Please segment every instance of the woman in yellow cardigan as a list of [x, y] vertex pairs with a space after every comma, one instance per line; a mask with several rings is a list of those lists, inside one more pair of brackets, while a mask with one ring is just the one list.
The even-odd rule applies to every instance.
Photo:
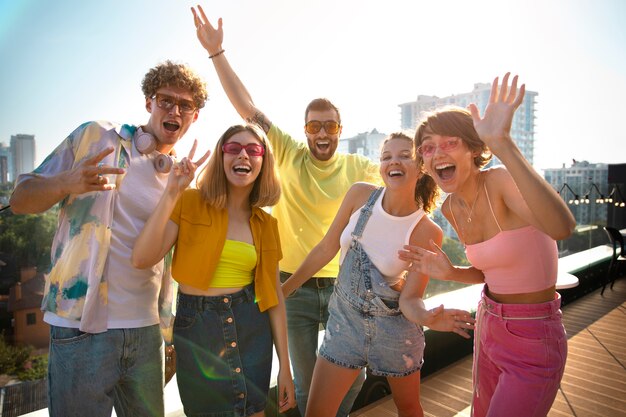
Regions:
[[276, 204], [280, 196], [280, 186], [271, 151], [265, 134], [254, 125], [236, 125], [229, 128], [218, 141], [214, 154], [201, 174], [196, 189], [187, 189], [197, 168], [205, 159], [192, 162], [195, 145], [188, 158], [184, 158], [170, 174], [165, 192], [137, 241], [132, 254], [133, 265], [142, 268], [151, 267], [176, 244], [171, 272], [179, 287], [176, 319], [174, 325], [174, 343], [177, 353], [177, 381], [186, 416], [263, 416], [268, 392], [272, 359], [272, 341], [276, 348], [280, 366], [278, 378], [279, 406], [281, 412], [296, 405], [288, 358], [286, 316], [283, 297], [277, 277], [278, 261], [282, 256], [276, 220], [260, 208]]

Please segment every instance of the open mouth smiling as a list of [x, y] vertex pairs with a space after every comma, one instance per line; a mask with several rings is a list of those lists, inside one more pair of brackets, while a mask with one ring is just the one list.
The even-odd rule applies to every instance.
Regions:
[[328, 149], [330, 146], [330, 141], [326, 140], [321, 140], [323, 141], [317, 141], [316, 143], [316, 147], [323, 151]]
[[169, 121], [171, 122], [164, 122], [163, 125], [164, 129], [170, 132], [176, 132], [180, 127], [180, 126], [177, 122], [173, 122]]
[[237, 173], [247, 174], [251, 172], [251, 167], [250, 167], [246, 165], [237, 165], [233, 167], [233, 171]]
[[397, 177], [404, 176], [404, 173], [402, 171], [398, 170], [390, 170], [388, 174], [389, 177]]
[[437, 176], [443, 180], [447, 180], [451, 178], [454, 174], [456, 169], [456, 165], [449, 163], [441, 163], [443, 164], [439, 164], [434, 167], [436, 172]]

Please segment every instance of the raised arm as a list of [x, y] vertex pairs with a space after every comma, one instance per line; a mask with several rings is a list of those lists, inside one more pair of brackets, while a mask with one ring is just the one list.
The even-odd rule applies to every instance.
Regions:
[[372, 190], [375, 188], [373, 185], [364, 183], [356, 183], [348, 191], [328, 231], [319, 243], [314, 247], [306, 258], [290, 278], [282, 284], [283, 294], [287, 297], [302, 285], [324, 266], [330, 262], [340, 249], [340, 238], [343, 231], [348, 223], [353, 212], [364, 204]]
[[502, 85], [498, 89], [498, 77], [494, 79], [488, 106], [482, 119], [475, 104], [469, 106], [476, 130], [481, 138], [490, 149], [505, 165], [516, 187], [509, 187], [503, 190], [503, 195], [506, 205], [517, 214], [556, 240], [567, 238], [573, 232], [575, 225], [575, 220], [565, 203], [545, 180], [530, 165], [514, 142], [510, 134], [513, 116], [516, 110], [523, 101], [525, 90], [525, 85], [517, 88], [518, 76], [513, 77], [510, 87], [508, 83], [510, 74], [506, 73], [502, 81]]
[[131, 257], [131, 263], [133, 267], [141, 269], [153, 266], [162, 259], [172, 247], [178, 235], [178, 225], [169, 219], [178, 199], [193, 179], [196, 169], [208, 158], [210, 151], [197, 161], [191, 162], [198, 144], [196, 140], [188, 156], [175, 165], [169, 175], [166, 188], [155, 209], [146, 223], [135, 243]]
[[105, 157], [114, 151], [114, 147], [108, 147], [96, 154], [87, 158], [75, 167], [50, 176], [39, 175], [35, 174], [28, 178], [18, 181], [10, 199], [11, 210], [16, 214], [28, 214], [44, 212], [71, 194], [81, 194], [94, 191], [107, 191], [115, 188], [115, 184], [108, 184], [107, 174], [123, 174], [125, 169], [99, 164]]
[[222, 46], [223, 38], [222, 18], [218, 19], [216, 29], [210, 22], [206, 16], [202, 7], [198, 5], [198, 11], [192, 7], [191, 10], [193, 14], [198, 39], [211, 58], [222, 86], [231, 103], [240, 116], [248, 122], [259, 125], [267, 134], [270, 131], [271, 123], [267, 118], [255, 105], [250, 94], [230, 65], [227, 59]]

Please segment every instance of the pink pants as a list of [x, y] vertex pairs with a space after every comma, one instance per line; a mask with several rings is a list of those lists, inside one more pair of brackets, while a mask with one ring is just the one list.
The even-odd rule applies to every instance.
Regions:
[[517, 417], [546, 417], [556, 396], [564, 370], [567, 354], [567, 338], [561, 320], [560, 295], [556, 294], [555, 299], [551, 302], [536, 304], [501, 304], [489, 299], [483, 291], [483, 297], [478, 307], [474, 349], [474, 378], [473, 417]]

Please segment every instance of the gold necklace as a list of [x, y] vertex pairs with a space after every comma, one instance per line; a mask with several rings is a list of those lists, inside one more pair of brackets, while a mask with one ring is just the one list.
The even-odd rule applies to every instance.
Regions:
[[467, 212], [467, 210], [463, 205], [463, 209], [467, 214], [467, 223], [471, 223], [472, 222], [472, 218], [471, 218], [480, 193], [480, 173], [478, 174], [477, 183], [477, 189], [475, 197], [469, 212]]

